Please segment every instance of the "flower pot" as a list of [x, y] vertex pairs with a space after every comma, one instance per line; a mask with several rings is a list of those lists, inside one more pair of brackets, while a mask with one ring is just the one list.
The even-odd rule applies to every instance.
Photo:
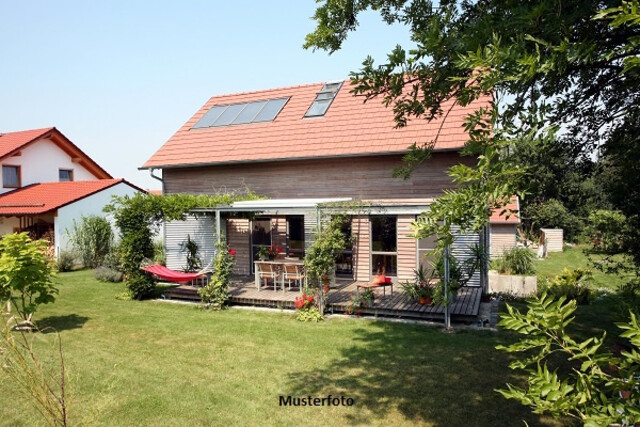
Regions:
[[419, 302], [420, 304], [427, 305], [431, 305], [433, 300], [433, 298], [431, 297], [420, 297]]

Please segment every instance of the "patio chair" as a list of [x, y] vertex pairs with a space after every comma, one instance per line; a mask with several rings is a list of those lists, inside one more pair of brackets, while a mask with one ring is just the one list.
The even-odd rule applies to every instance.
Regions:
[[[288, 283], [289, 290], [291, 290], [291, 285], [292, 281], [302, 290], [302, 284], [304, 277], [302, 269], [299, 265], [291, 264], [284, 264], [283, 279], [287, 281]], [[284, 291], [284, 284], [283, 282], [283, 293]]]
[[[265, 280], [265, 287], [269, 287], [269, 279], [272, 279], [274, 284], [274, 290], [277, 290], [277, 280], [279, 273], [272, 264], [260, 263], [256, 263], [258, 270], [258, 274], [260, 282], [258, 286], [258, 290], [259, 292], [262, 286], [261, 284], [262, 280]], [[284, 291], [284, 285], [283, 288]]]

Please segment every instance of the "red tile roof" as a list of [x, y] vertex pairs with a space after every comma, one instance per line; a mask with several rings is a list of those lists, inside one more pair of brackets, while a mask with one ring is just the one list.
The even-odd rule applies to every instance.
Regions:
[[49, 126], [49, 128], [45, 128], [21, 131], [5, 133], [0, 133], [0, 159], [18, 150], [28, 143], [38, 139], [55, 128]]
[[36, 142], [41, 139], [47, 138], [57, 145], [71, 157], [75, 159], [98, 179], [110, 179], [113, 177], [74, 144], [64, 135], [54, 127], [45, 128], [13, 132], [0, 133], [0, 160], [13, 155], [17, 152]]
[[494, 209], [491, 214], [489, 222], [492, 224], [520, 224], [519, 200], [517, 196], [512, 196], [509, 203], [505, 206], [498, 209]]
[[123, 179], [104, 179], [102, 180], [42, 183], [34, 184], [0, 195], [0, 216], [33, 215], [47, 213], [121, 183], [125, 183], [139, 191], [144, 191]]
[[[460, 149], [468, 138], [462, 126], [465, 117], [481, 105], [487, 105], [491, 100], [491, 96], [486, 96], [466, 107], [454, 107], [447, 115], [428, 122], [423, 119], [412, 119], [406, 127], [396, 129], [392, 108], [386, 108], [378, 98], [364, 103], [364, 97], [351, 95], [350, 80], [346, 80], [324, 117], [304, 118], [306, 112], [323, 86], [322, 83], [253, 92], [214, 96], [192, 117], [144, 164], [143, 168], [158, 168], [171, 166], [261, 161], [323, 157], [402, 153], [414, 142], [419, 144], [431, 142], [440, 130], [435, 150]], [[291, 97], [274, 121], [268, 122], [194, 129], [190, 128], [213, 106], [271, 99]], [[443, 105], [443, 111], [448, 111], [451, 103]]]

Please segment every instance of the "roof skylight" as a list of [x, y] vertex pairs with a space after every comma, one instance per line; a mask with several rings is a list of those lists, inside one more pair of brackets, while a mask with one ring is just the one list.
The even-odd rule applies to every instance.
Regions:
[[324, 116], [329, 107], [333, 101], [337, 93], [340, 89], [343, 83], [342, 81], [336, 82], [325, 83], [321, 91], [317, 93], [315, 100], [307, 111], [304, 117], [315, 117]]
[[210, 108], [192, 128], [192, 129], [244, 124], [273, 121], [280, 112], [289, 99], [288, 97], [275, 99], [255, 101], [247, 103], [241, 103], [226, 105], [217, 105]]

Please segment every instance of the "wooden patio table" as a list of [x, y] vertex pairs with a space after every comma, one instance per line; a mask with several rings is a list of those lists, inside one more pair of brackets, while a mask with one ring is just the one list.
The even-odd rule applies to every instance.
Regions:
[[[283, 259], [277, 260], [261, 261], [254, 261], [254, 267], [255, 281], [256, 287], [260, 292], [260, 275], [259, 271], [258, 264], [269, 264], [275, 266], [279, 270], [278, 275], [282, 278], [281, 285], [284, 293], [285, 287], [284, 278], [284, 274], [282, 274], [284, 264], [292, 265], [296, 265], [302, 267], [305, 263], [301, 260], [291, 260]], [[277, 291], [277, 281], [275, 281], [273, 289]]]

